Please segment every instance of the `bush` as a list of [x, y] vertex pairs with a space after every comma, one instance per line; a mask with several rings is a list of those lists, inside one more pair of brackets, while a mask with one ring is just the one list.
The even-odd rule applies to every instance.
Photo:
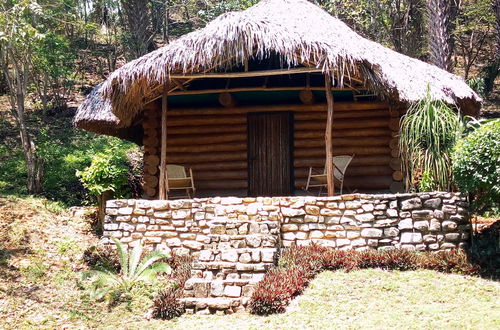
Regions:
[[173, 270], [171, 274], [172, 286], [160, 291], [153, 300], [152, 317], [166, 320], [181, 316], [185, 310], [183, 305], [179, 300], [182, 296], [185, 283], [191, 276], [192, 262], [192, 256], [178, 256], [174, 255], [168, 260]]
[[77, 171], [77, 175], [87, 190], [92, 194], [96, 196], [99, 196], [105, 192], [110, 191], [114, 192], [116, 197], [124, 197], [128, 192], [128, 168], [126, 165], [126, 160], [123, 154], [118, 153], [115, 146], [104, 152], [95, 154], [90, 165], [82, 171]]
[[182, 290], [178, 288], [170, 287], [159, 292], [153, 300], [153, 308], [152, 317], [162, 319], [168, 320], [176, 317], [180, 317], [185, 311], [183, 304], [181, 304], [179, 300], [182, 295]]
[[82, 257], [83, 261], [89, 268], [94, 269], [113, 269], [117, 272], [120, 272], [120, 264], [118, 256], [115, 250], [108, 246], [91, 246], [84, 251]]
[[470, 194], [473, 208], [481, 213], [491, 209], [495, 212], [500, 212], [500, 120], [497, 119], [482, 126], [457, 143], [453, 155], [453, 167], [454, 179], [461, 191]]

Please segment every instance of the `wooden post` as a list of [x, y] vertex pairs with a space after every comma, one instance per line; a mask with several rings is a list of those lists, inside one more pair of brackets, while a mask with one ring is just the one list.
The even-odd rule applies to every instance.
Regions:
[[168, 175], [166, 169], [166, 159], [167, 121], [167, 112], [168, 106], [167, 102], [168, 92], [168, 85], [165, 83], [162, 96], [161, 129], [161, 140], [160, 163], [160, 167], [159, 190], [159, 199], [164, 200], [168, 199]]
[[325, 140], [326, 156], [325, 165], [327, 177], [327, 188], [328, 196], [333, 196], [335, 192], [334, 187], [334, 172], [333, 155], [332, 138], [333, 116], [333, 108], [334, 102], [332, 92], [332, 76], [329, 74], [325, 74], [325, 90], [327, 102], [327, 121], [325, 135]]

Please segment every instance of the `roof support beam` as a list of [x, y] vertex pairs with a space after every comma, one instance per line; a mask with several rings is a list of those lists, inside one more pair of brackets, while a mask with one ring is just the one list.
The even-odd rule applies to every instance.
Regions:
[[254, 77], [269, 76], [282, 75], [286, 75], [306, 73], [321, 73], [323, 69], [313, 68], [307, 68], [302, 68], [283, 69], [271, 70], [263, 70], [259, 71], [239, 72], [213, 73], [193, 74], [171, 74], [170, 77], [172, 79], [191, 79], [214, 78], [231, 78]]
[[168, 177], [166, 159], [167, 122], [167, 112], [168, 106], [167, 102], [168, 96], [168, 84], [165, 84], [162, 95], [162, 101], [161, 124], [161, 138], [160, 163], [159, 194], [159, 200], [168, 200]]
[[325, 88], [327, 103], [327, 119], [325, 135], [326, 161], [325, 165], [327, 178], [327, 186], [328, 196], [333, 196], [335, 192], [334, 187], [334, 175], [333, 152], [332, 140], [333, 118], [333, 109], [334, 103], [333, 96], [331, 92], [332, 82], [332, 76], [329, 74], [325, 74]]

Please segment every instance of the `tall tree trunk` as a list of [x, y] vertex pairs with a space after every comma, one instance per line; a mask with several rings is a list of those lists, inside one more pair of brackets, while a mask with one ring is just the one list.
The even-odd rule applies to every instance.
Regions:
[[452, 48], [451, 28], [452, 14], [452, 0], [428, 0], [427, 5], [427, 9], [429, 20], [428, 25], [429, 33], [429, 40], [430, 62], [440, 68], [448, 71], [452, 70], [451, 60]]
[[28, 71], [26, 66], [21, 63], [17, 62], [12, 52], [8, 52], [10, 57], [13, 61], [12, 70], [10, 70], [6, 57], [2, 55], [1, 62], [4, 75], [8, 88], [12, 114], [16, 120], [19, 130], [21, 142], [23, 149], [26, 162], [27, 172], [27, 191], [31, 194], [37, 194], [42, 192], [43, 168], [43, 160], [37, 156], [35, 144], [27, 129], [25, 117], [25, 101], [27, 90], [27, 85]]
[[130, 41], [130, 52], [132, 57], [136, 58], [145, 54], [154, 49], [154, 46], [152, 38], [152, 33], [149, 25], [150, 21], [148, 13], [147, 1], [143, 0], [120, 0], [126, 17], [127, 26], [125, 27], [129, 33]]
[[496, 19], [495, 29], [496, 43], [496, 48], [495, 59], [497, 62], [500, 61], [500, 0], [492, 0], [492, 8], [494, 12]]

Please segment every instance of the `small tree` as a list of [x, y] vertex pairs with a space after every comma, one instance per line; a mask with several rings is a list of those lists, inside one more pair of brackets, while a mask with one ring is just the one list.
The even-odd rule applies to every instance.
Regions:
[[117, 147], [115, 146], [102, 153], [95, 154], [90, 165], [82, 171], [77, 171], [77, 175], [84, 186], [91, 194], [97, 198], [99, 209], [100, 226], [104, 217], [105, 205], [106, 201], [114, 197], [124, 197], [128, 192], [128, 168], [125, 163], [125, 158], [123, 154], [119, 152]]
[[459, 115], [455, 112], [442, 101], [433, 100], [428, 90], [426, 97], [422, 100], [413, 104], [401, 121], [400, 138], [399, 142], [402, 162], [402, 167], [405, 177], [405, 182], [407, 190], [417, 190], [419, 180], [417, 176], [423, 173], [425, 178], [425, 190], [450, 190], [452, 185], [451, 155], [452, 149], [461, 131], [461, 124]]
[[29, 84], [32, 80], [34, 46], [44, 37], [33, 24], [36, 17], [42, 15], [42, 10], [36, 1], [28, 1], [16, 2], [0, 2], [0, 65], [7, 84], [11, 112], [16, 121], [19, 131], [26, 162], [28, 180], [27, 185], [28, 193], [40, 193], [42, 189], [43, 165], [42, 159], [38, 157], [34, 140], [28, 131], [26, 119], [26, 100]]

